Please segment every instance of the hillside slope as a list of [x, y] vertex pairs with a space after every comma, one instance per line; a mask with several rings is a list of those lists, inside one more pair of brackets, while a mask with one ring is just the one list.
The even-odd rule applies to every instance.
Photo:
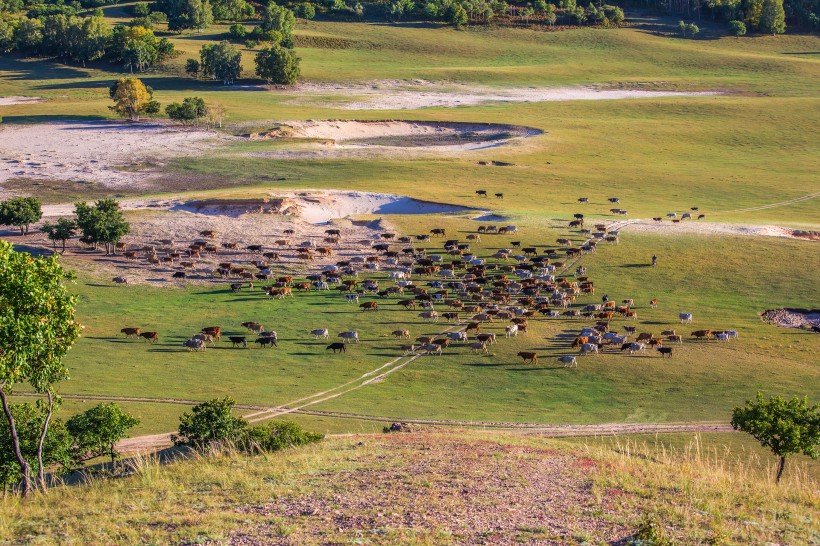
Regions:
[[588, 445], [533, 437], [489, 435], [485, 433], [428, 431], [387, 435], [335, 436], [311, 447], [250, 457], [236, 454], [207, 455], [164, 467], [149, 459], [139, 460], [134, 476], [118, 480], [94, 480], [90, 485], [52, 489], [47, 495], [30, 499], [8, 498], [0, 510], [0, 540], [16, 544], [395, 544], [631, 544], [635, 538], [671, 539], [675, 544], [805, 544], [818, 542], [819, 491], [805, 468], [795, 463], [783, 485], [776, 487], [751, 464], [701, 448], [698, 441], [677, 453], [616, 440]]

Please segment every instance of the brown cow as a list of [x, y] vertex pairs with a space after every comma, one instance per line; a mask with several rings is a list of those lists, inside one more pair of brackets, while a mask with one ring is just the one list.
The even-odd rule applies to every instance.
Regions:
[[573, 348], [582, 346], [583, 345], [589, 342], [588, 337], [586, 336], [580, 336], [575, 338], [572, 345]]
[[158, 333], [156, 332], [143, 332], [138, 335], [143, 338], [148, 342], [154, 343], [158, 342]]
[[476, 332], [480, 332], [480, 323], [476, 322], [471, 322], [469, 323], [468, 323], [466, 328], [465, 331], [475, 330]]
[[210, 334], [217, 341], [219, 341], [221, 337], [221, 326], [210, 326], [202, 328], [201, 332], [203, 333]]
[[408, 339], [410, 338], [410, 335], [409, 330], [394, 330], [392, 333], [393, 336], [396, 337]]
[[376, 302], [366, 302], [359, 305], [359, 306], [362, 310], [363, 311], [378, 311], [378, 303]]
[[670, 335], [666, 337], [668, 341], [679, 344], [683, 344], [682, 343], [683, 336], [679, 335]]
[[125, 337], [130, 337], [139, 336], [140, 334], [140, 328], [136, 327], [136, 328], [127, 327], [122, 329], [121, 328], [121, 333], [125, 334], [127, 336]]
[[537, 353], [533, 352], [522, 351], [517, 353], [517, 356], [521, 357], [524, 362], [530, 362], [536, 365], [538, 358]]
[[647, 341], [653, 339], [653, 333], [644, 332], [639, 334], [636, 341], [639, 342], [646, 340]]
[[711, 330], [698, 330], [700, 331], [695, 331], [691, 333], [692, 337], [699, 339], [703, 338], [710, 339], [710, 338], [712, 334]]

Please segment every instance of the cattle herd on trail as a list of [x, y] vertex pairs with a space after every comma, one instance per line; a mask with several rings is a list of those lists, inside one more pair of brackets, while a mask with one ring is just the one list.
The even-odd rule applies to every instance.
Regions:
[[[270, 263], [278, 260], [278, 253], [259, 244], [246, 247], [256, 257], [247, 263], [221, 262], [213, 274], [227, 280], [230, 292], [248, 291], [272, 302], [291, 300], [316, 291], [360, 311], [352, 321], [373, 321], [368, 316], [380, 316], [384, 309], [409, 311], [399, 322], [439, 328], [439, 334], [413, 336], [407, 327], [383, 333], [408, 342], [397, 345], [402, 354], [443, 355], [443, 351], [485, 355], [501, 340], [527, 340], [532, 321], [556, 321], [570, 327], [555, 338], [559, 346], [566, 338], [566, 352], [577, 351], [577, 356], [607, 353], [642, 356], [652, 349], [662, 358], [673, 358], [673, 348], [681, 345], [687, 334], [669, 329], [658, 332], [639, 330], [635, 298], [612, 299], [606, 294], [594, 303], [596, 287], [585, 266], [576, 264], [585, 255], [594, 253], [599, 244], [619, 244], [619, 232], [606, 224], [595, 224], [593, 229], [584, 229], [584, 214], [576, 214], [568, 226], [582, 235], [580, 240], [559, 237], [554, 246], [523, 246], [523, 241], [510, 241], [509, 248], [495, 248], [489, 257], [480, 257], [471, 250], [471, 244], [481, 240], [481, 235], [519, 234], [516, 226], [481, 225], [463, 240], [447, 238], [446, 228], [432, 228], [425, 234], [401, 237], [393, 233], [381, 233], [370, 242], [370, 251], [311, 271], [284, 270], [280, 263], [275, 274]], [[225, 340], [235, 349], [275, 349], [281, 345], [276, 331], [266, 329], [260, 322], [248, 321], [232, 326]], [[208, 326], [177, 342], [182, 350], [202, 352], [222, 341], [223, 326]], [[350, 345], [362, 341], [353, 323], [324, 349], [338, 355], [346, 354]], [[693, 340], [727, 342], [738, 337], [737, 331], [725, 329], [697, 329], [689, 335]], [[203, 252], [217, 252], [216, 232], [203, 230], [200, 234], [213, 242], [191, 244], [186, 254], [191, 259]], [[158, 344], [160, 333], [131, 326], [121, 329], [123, 335]], [[297, 249], [307, 262], [314, 253], [327, 257], [333, 254], [332, 249], [302, 242]], [[320, 327], [304, 331], [304, 339], [327, 340], [333, 335], [328, 327]], [[538, 366], [539, 354], [535, 348], [516, 352], [521, 362]], [[565, 368], [578, 367], [575, 353], [556, 357]], [[325, 243], [332, 245], [341, 241], [341, 230], [327, 229]], [[691, 312], [678, 313], [679, 324], [689, 325], [696, 320]], [[662, 302], [654, 298], [646, 302], [646, 308], [663, 310]], [[154, 249], [142, 249], [154, 260], [180, 259], [159, 256]], [[180, 260], [181, 267], [195, 269], [197, 264], [189, 260]], [[235, 243], [222, 243], [221, 248], [236, 250]], [[285, 239], [291, 232], [276, 241], [278, 245], [291, 243]], [[575, 326], [581, 321], [589, 321], [588, 325]], [[115, 282], [128, 283], [120, 277]]]

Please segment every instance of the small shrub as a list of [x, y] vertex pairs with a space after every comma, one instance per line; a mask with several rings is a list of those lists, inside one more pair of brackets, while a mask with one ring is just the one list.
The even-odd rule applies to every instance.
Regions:
[[284, 422], [271, 422], [246, 430], [240, 443], [242, 449], [249, 451], [259, 450], [272, 452], [317, 442], [323, 439], [325, 435], [304, 431], [297, 423], [286, 421]]
[[656, 514], [644, 513], [640, 522], [636, 533], [628, 543], [632, 546], [672, 546], [672, 542], [668, 538], [664, 529]]

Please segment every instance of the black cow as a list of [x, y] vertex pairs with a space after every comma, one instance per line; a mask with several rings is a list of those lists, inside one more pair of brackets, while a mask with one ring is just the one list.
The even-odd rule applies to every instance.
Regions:
[[260, 344], [260, 347], [263, 348], [267, 346], [277, 346], [277, 342], [276, 338], [272, 337], [260, 337], [255, 340], [256, 343]]
[[184, 272], [175, 272], [172, 276], [172, 278], [177, 279], [185, 279], [186, 277], [186, 273]]
[[671, 359], [673, 349], [670, 347], [658, 347], [656, 350], [661, 353], [662, 358], [663, 357], [668, 355]]
[[340, 342], [334, 342], [327, 346], [325, 350], [333, 350], [334, 354], [338, 351], [342, 352], [346, 352], [346, 347], [344, 343]]
[[238, 345], [242, 345], [243, 349], [247, 347], [247, 338], [244, 336], [230, 336], [229, 339], [231, 342], [233, 347], [236, 347]]

